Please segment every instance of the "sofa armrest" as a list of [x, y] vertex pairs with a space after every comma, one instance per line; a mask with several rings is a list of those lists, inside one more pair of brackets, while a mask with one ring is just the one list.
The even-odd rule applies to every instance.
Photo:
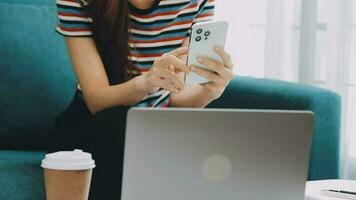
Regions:
[[229, 108], [252, 109], [266, 109], [289, 110], [309, 110], [314, 112], [315, 116], [315, 123], [310, 162], [308, 180], [333, 179], [339, 177], [339, 151], [341, 107], [341, 98], [336, 94], [328, 90], [310, 86], [282, 81], [242, 77], [236, 77], [228, 87], [220, 99], [213, 102], [208, 106], [212, 108]]

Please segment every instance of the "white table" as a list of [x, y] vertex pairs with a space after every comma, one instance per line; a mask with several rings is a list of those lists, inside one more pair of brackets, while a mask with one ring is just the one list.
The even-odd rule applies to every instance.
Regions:
[[344, 190], [351, 191], [356, 191], [356, 181], [342, 180], [324, 180], [322, 181], [311, 181], [307, 182], [306, 189], [306, 194], [307, 200], [345, 200], [345, 199], [329, 197], [321, 194], [320, 191], [326, 189]]

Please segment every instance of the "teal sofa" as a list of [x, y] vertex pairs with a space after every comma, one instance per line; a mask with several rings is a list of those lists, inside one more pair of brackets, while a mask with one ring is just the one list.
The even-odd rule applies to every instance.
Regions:
[[[76, 81], [71, 68], [63, 38], [54, 31], [56, 23], [56, 9], [54, 0], [0, 0], [0, 200], [44, 200], [44, 193], [43, 174], [40, 166], [40, 162], [44, 155], [44, 151], [52, 137], [55, 116], [66, 108], [74, 93]], [[338, 178], [340, 111], [340, 98], [335, 94], [326, 90], [308, 86], [278, 81], [243, 77], [236, 77], [220, 100], [212, 103], [209, 107], [226, 108], [271, 109], [298, 110], [312, 110], [315, 114], [315, 128], [310, 161], [309, 180], [333, 178]]]

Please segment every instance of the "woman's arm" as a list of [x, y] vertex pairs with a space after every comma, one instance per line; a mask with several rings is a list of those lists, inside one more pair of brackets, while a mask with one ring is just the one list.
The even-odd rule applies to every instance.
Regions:
[[94, 114], [104, 109], [118, 105], [127, 106], [134, 105], [144, 98], [148, 94], [138, 87], [137, 79], [134, 79], [125, 83], [113, 86], [110, 86], [108, 78], [106, 74], [104, 66], [94, 42], [92, 38], [88, 37], [75, 38], [73, 37], [66, 37], [66, 41], [68, 49], [76, 75], [83, 93], [86, 103], [90, 111]]
[[174, 92], [178, 92], [184, 89], [184, 84], [175, 73], [169, 70], [169, 66], [174, 66], [175, 72], [181, 72], [188, 73], [189, 70], [186, 67], [177, 57], [188, 52], [186, 48], [180, 48], [164, 55], [155, 61], [150, 71], [144, 74], [124, 83], [112, 86], [110, 84], [102, 61], [93, 39], [89, 37], [74, 37], [76, 38], [66, 37], [66, 41], [68, 49], [76, 75], [83, 93], [86, 103], [90, 111], [94, 114], [104, 109], [116, 106], [131, 106], [136, 104], [149, 94], [149, 93], [157, 91], [157, 89], [162, 88]]

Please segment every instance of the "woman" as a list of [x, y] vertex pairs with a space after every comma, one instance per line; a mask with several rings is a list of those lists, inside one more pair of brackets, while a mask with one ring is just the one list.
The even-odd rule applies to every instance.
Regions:
[[[130, 106], [151, 106], [155, 104], [160, 107], [204, 107], [214, 100], [220, 97], [233, 76], [232, 70], [233, 66], [228, 53], [220, 47], [215, 48], [216, 53], [223, 59], [222, 63], [203, 57], [198, 61], [210, 71], [193, 66], [186, 66], [187, 46], [190, 28], [194, 22], [212, 19], [215, 0], [57, 0], [59, 21], [57, 31], [64, 35], [72, 62], [78, 81], [78, 89], [73, 101], [66, 111], [57, 117], [56, 143], [50, 151], [65, 150], [72, 150], [77, 147], [92, 153], [97, 165], [94, 171], [90, 195], [90, 199], [103, 199], [107, 200], [120, 198], [123, 145], [125, 128], [126, 112]], [[212, 82], [201, 85], [189, 86], [184, 85], [184, 75], [194, 71]], [[171, 95], [161, 95], [168, 93], [163, 91], [169, 91]]]

